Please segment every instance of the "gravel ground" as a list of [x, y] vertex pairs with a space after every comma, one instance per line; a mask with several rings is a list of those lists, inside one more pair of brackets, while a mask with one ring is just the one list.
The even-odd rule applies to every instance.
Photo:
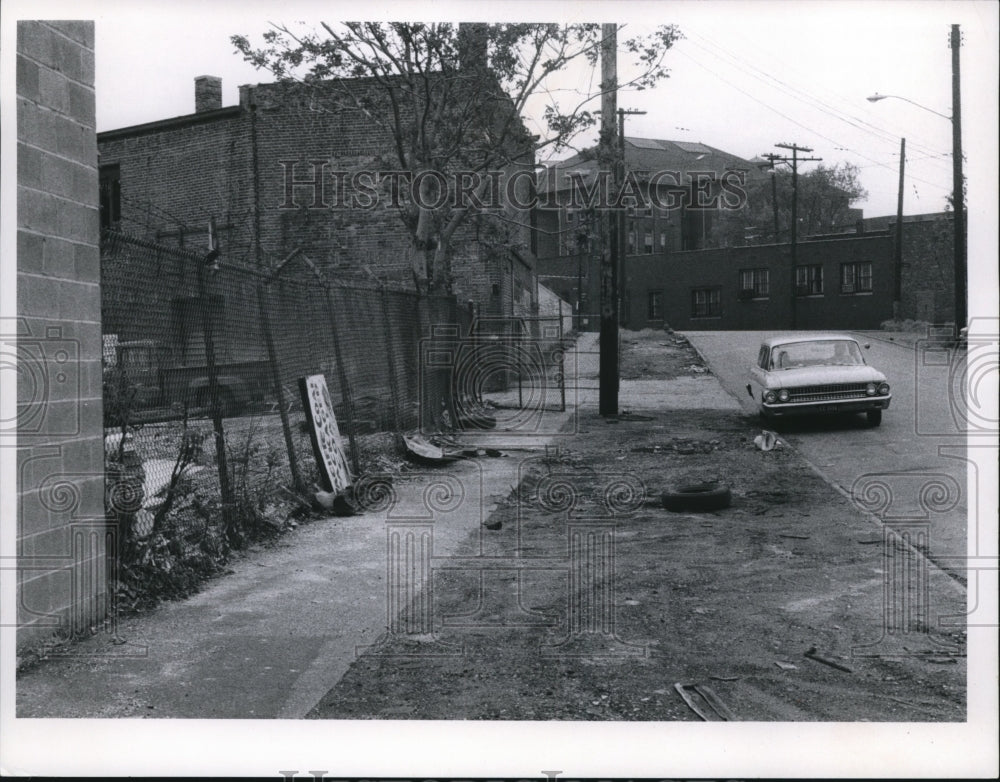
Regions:
[[[360, 657], [310, 714], [315, 718], [363, 719], [594, 720], [694, 720], [719, 718], [703, 699], [704, 692], [736, 721], [961, 721], [965, 719], [964, 634], [935, 631], [934, 613], [963, 613], [964, 596], [936, 570], [927, 574], [935, 601], [927, 622], [887, 636], [883, 596], [888, 555], [880, 529], [819, 477], [786, 444], [764, 453], [753, 445], [758, 423], [740, 412], [673, 409], [607, 421], [593, 414], [580, 417], [580, 432], [560, 452], [526, 463], [521, 482], [488, 520], [485, 546], [476, 534], [466, 543], [466, 559], [438, 569], [433, 594], [434, 636], [391, 632], [376, 649]], [[682, 338], [653, 331], [626, 335], [622, 372], [666, 379], [701, 373], [701, 362]], [[715, 512], [670, 513], [659, 502], [660, 491], [686, 483], [721, 479], [732, 489], [732, 506]], [[566, 554], [583, 539], [583, 560]], [[674, 685], [687, 685], [693, 709]], [[490, 557], [506, 568], [483, 570]], [[603, 542], [604, 548], [588, 548], [586, 540]]]

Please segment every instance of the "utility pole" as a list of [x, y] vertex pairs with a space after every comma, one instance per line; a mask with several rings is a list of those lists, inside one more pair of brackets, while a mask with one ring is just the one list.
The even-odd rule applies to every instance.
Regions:
[[[620, 250], [619, 219], [609, 208], [605, 208], [603, 222], [604, 241], [602, 246], [600, 289], [601, 318], [599, 342], [599, 413], [603, 416], [616, 416], [618, 412], [619, 371], [618, 356], [619, 349], [618, 272]], [[615, 121], [617, 110], [617, 24], [602, 24], [601, 69], [602, 116], [599, 143], [599, 158], [602, 172], [608, 172], [607, 182], [616, 201], [618, 184], [615, 164]], [[609, 197], [602, 206], [607, 207], [611, 201]]]
[[776, 161], [782, 160], [781, 156], [773, 153], [767, 153], [760, 156], [769, 160], [769, 168], [771, 175], [772, 205], [773, 219], [773, 243], [777, 244], [779, 240], [779, 213], [777, 201], [776, 172], [774, 165]]
[[897, 203], [897, 217], [895, 237], [894, 272], [894, 287], [893, 318], [898, 320], [900, 316], [902, 288], [902, 274], [903, 262], [902, 239], [904, 187], [905, 153], [905, 137], [901, 139], [898, 194]]
[[791, 243], [791, 329], [797, 328], [796, 317], [796, 277], [797, 255], [797, 195], [798, 181], [797, 167], [799, 162], [819, 161], [823, 158], [798, 158], [798, 152], [813, 152], [811, 148], [801, 147], [795, 144], [779, 144], [775, 147], [792, 150], [792, 158], [776, 158], [784, 162], [792, 163], [792, 188]]
[[[617, 288], [617, 293], [619, 304], [619, 317], [621, 317], [620, 301], [628, 301], [627, 276], [625, 272], [626, 260], [626, 211], [624, 207], [617, 210], [618, 227], [618, 265], [616, 270], [618, 283]], [[618, 156], [616, 162], [614, 180], [618, 189], [623, 186], [625, 179], [625, 115], [645, 115], [647, 111], [634, 110], [619, 108], [617, 112], [618, 116]], [[628, 317], [628, 310], [626, 310], [626, 320]]]
[[954, 259], [955, 319], [955, 335], [957, 339], [961, 329], [967, 326], [968, 317], [967, 308], [967, 253], [964, 186], [961, 135], [960, 59], [961, 35], [959, 25], [953, 23], [951, 27], [950, 44], [952, 52], [952, 106], [953, 156]]

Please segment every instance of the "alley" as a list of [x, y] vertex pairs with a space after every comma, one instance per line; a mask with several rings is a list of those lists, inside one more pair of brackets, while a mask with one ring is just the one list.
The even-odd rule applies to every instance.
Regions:
[[[887, 556], [911, 556], [885, 546], [880, 530], [787, 448], [762, 454], [751, 442], [759, 427], [699, 364], [681, 336], [625, 334], [626, 370], [642, 355], [639, 377], [622, 380], [621, 417], [603, 420], [592, 405], [596, 371], [590, 334], [579, 340], [578, 405], [562, 416], [562, 433], [494, 433], [483, 439], [505, 448], [502, 458], [468, 460], [435, 470], [416, 470], [396, 485], [393, 503], [360, 516], [317, 521], [302, 527], [272, 548], [252, 552], [196, 596], [121, 622], [118, 642], [99, 635], [21, 675], [18, 687], [18, 716], [236, 717], [527, 720], [698, 720], [676, 686], [702, 688], [735, 720], [830, 721], [961, 721], [965, 712], [964, 634], [939, 627], [938, 616], [962, 613], [965, 595], [935, 567], [915, 586], [936, 596], [927, 617], [906, 589], [886, 606]], [[678, 482], [722, 479], [733, 489], [733, 507], [709, 513], [668, 513], [659, 505], [659, 491]]]

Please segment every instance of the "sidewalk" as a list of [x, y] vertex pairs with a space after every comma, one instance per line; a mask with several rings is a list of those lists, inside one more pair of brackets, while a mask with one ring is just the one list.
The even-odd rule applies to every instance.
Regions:
[[[98, 635], [21, 675], [17, 690], [18, 717], [140, 717], [697, 720], [672, 686], [676, 681], [709, 684], [740, 720], [963, 720], [966, 708], [961, 638], [927, 626], [907, 627], [906, 647], [886, 633], [884, 595], [888, 568], [881, 532], [805, 466], [788, 447], [763, 454], [751, 445], [755, 427], [711, 374], [621, 381], [620, 408], [636, 415], [606, 421], [596, 414], [596, 334], [580, 338], [576, 404], [558, 416], [548, 414], [536, 435], [466, 435], [508, 454], [419, 471], [397, 485], [398, 503], [380, 512], [313, 522], [282, 539], [278, 546], [252, 552], [196, 596], [121, 623], [122, 646]], [[659, 490], [680, 481], [721, 478], [733, 488], [733, 507], [713, 513], [668, 514], [658, 505]], [[933, 615], [965, 612], [958, 595], [951, 605], [935, 605]], [[804, 656], [811, 647], [826, 663]]]

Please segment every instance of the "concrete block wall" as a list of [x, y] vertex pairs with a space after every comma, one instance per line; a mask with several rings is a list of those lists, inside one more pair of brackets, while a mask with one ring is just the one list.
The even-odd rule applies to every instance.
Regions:
[[94, 26], [90, 21], [19, 21], [17, 25], [17, 318], [0, 322], [0, 340], [17, 340], [18, 364], [18, 622], [18, 648], [60, 634], [85, 632], [104, 618], [108, 605], [103, 457], [98, 189], [94, 80]]

